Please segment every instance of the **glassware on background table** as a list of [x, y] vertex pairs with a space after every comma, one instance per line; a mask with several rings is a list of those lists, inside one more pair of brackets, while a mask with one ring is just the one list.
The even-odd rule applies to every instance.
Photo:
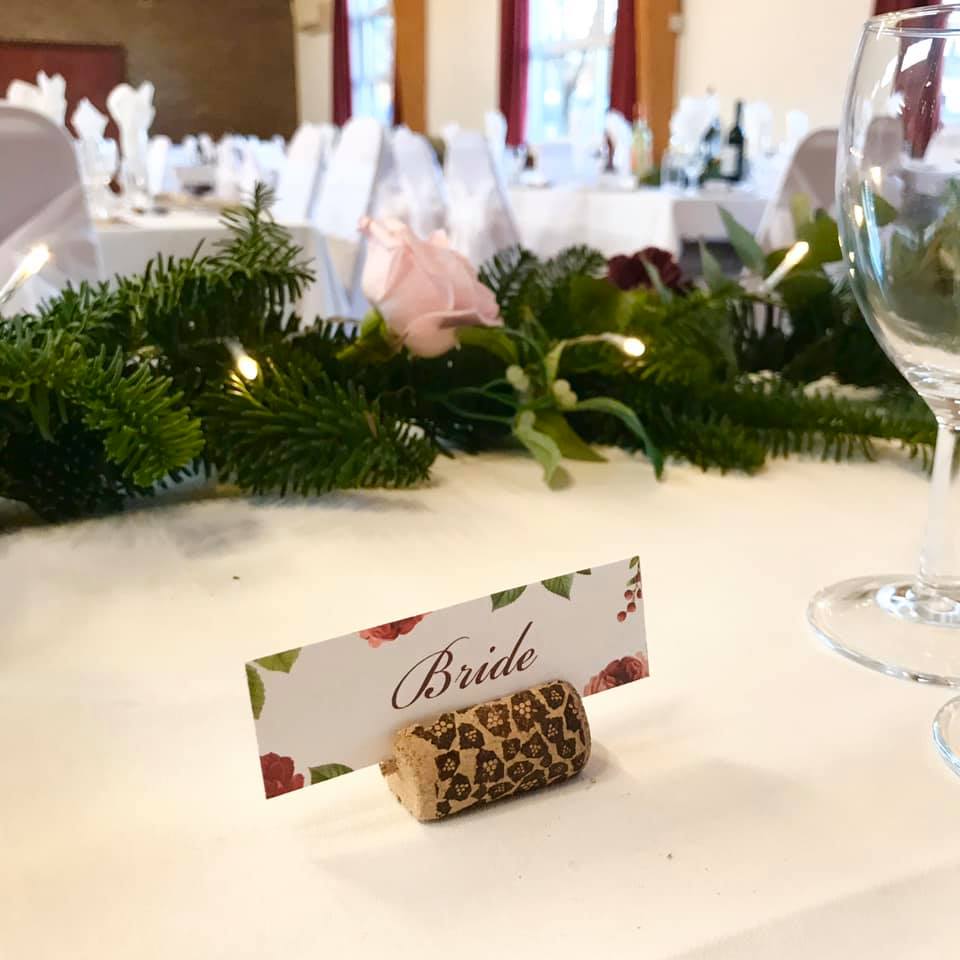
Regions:
[[[830, 586], [813, 598], [808, 610], [809, 622], [826, 643], [851, 659], [889, 675], [922, 682], [960, 686], [960, 515], [960, 491], [956, 482], [960, 425], [960, 166], [960, 104], [954, 91], [960, 75], [960, 3], [877, 17], [866, 23], [848, 93], [839, 145], [837, 190], [841, 239], [856, 296], [875, 336], [905, 377], [935, 413], [939, 426], [930, 492], [929, 519], [917, 573], [867, 576]], [[949, 725], [950, 744], [957, 748], [960, 723]]]
[[95, 220], [107, 220], [112, 215], [115, 205], [115, 197], [110, 188], [110, 184], [117, 170], [118, 152], [116, 141], [111, 138], [88, 138], [78, 141], [78, 147], [84, 184], [91, 216]]

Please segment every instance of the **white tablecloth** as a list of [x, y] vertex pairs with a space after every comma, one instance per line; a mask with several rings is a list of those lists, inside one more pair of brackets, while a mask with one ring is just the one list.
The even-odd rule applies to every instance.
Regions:
[[632, 191], [591, 190], [576, 188], [547, 188], [513, 187], [509, 194], [523, 244], [541, 256], [551, 256], [567, 246], [585, 244], [595, 247], [607, 256], [634, 252], [648, 246], [655, 246], [679, 255], [684, 241], [724, 239], [726, 235], [719, 211], [722, 206], [751, 232], [759, 226], [766, 204], [765, 198], [747, 189], [722, 189], [687, 192], [663, 188], [642, 188]]
[[[614, 451], [611, 464], [575, 464], [572, 488], [548, 493], [533, 462], [509, 455], [438, 461], [433, 489], [337, 495], [313, 501], [211, 500], [68, 526], [23, 531], [0, 538], [0, 796], [0, 956], [38, 960], [402, 958], [584, 957], [938, 960], [956, 955], [956, 907], [960, 899], [960, 782], [934, 753], [929, 724], [948, 692], [889, 679], [855, 666], [822, 648], [806, 628], [803, 609], [816, 588], [841, 577], [911, 567], [926, 493], [920, 470], [897, 461], [836, 466], [810, 462], [779, 463], [755, 479], [672, 466], [659, 484], [646, 466]], [[242, 663], [252, 657], [640, 550], [653, 677], [587, 701], [597, 748], [582, 778], [567, 785], [435, 825], [419, 825], [396, 803], [374, 769], [264, 802]]]
[[[204, 252], [212, 252], [216, 242], [227, 238], [228, 232], [215, 214], [175, 210], [165, 215], [150, 214], [129, 216], [126, 222], [101, 222], [94, 225], [100, 245], [104, 271], [108, 277], [141, 273], [149, 261], [159, 253], [166, 257], [189, 257], [202, 242]], [[305, 223], [285, 224], [293, 239], [303, 250], [305, 259], [310, 261], [317, 279], [305, 294], [299, 308], [305, 319], [312, 320], [318, 315], [326, 316], [332, 312], [326, 298], [321, 263], [319, 259], [323, 236], [312, 226]]]

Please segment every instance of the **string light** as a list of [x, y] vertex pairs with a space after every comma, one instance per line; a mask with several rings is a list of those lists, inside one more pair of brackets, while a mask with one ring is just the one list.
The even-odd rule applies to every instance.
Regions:
[[642, 341], [635, 337], [626, 337], [623, 341], [621, 348], [626, 355], [634, 358], [638, 358], [644, 355], [646, 351], [646, 346]]
[[260, 373], [260, 367], [257, 361], [247, 353], [241, 344], [236, 340], [228, 340], [226, 345], [233, 359], [237, 372], [244, 380], [251, 381], [256, 380]]
[[783, 280], [807, 255], [810, 249], [809, 243], [805, 241], [798, 241], [787, 252], [779, 266], [765, 280], [761, 286], [762, 292], [769, 293], [777, 287]]
[[51, 251], [47, 245], [41, 243], [32, 247], [11, 276], [0, 288], [0, 306], [8, 302], [19, 289], [30, 279], [42, 270], [51, 258]]

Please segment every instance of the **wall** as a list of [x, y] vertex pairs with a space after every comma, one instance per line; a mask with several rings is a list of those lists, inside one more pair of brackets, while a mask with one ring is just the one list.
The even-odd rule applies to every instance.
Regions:
[[297, 70], [297, 94], [299, 118], [302, 122], [323, 123], [332, 121], [332, 34], [328, 32], [305, 33], [301, 32], [296, 35], [295, 47]]
[[275, 133], [290, 135], [296, 123], [296, 109], [293, 32], [288, 0], [0, 0], [0, 38], [12, 40], [117, 43], [127, 46], [128, 79], [134, 84], [150, 79], [156, 86], [155, 105], [158, 111], [152, 132], [166, 133], [175, 138], [202, 130], [218, 135], [230, 129], [265, 136]]
[[476, 129], [483, 129], [484, 112], [496, 107], [498, 99], [499, 23], [499, 0], [429, 0], [427, 15], [427, 122], [430, 133], [439, 134], [445, 125], [453, 123]]
[[731, 114], [733, 97], [766, 100], [774, 109], [777, 134], [783, 133], [783, 115], [792, 108], [808, 111], [813, 125], [838, 125], [846, 85], [862, 23], [872, 12], [873, 0], [804, 0], [801, 15], [792, 15], [791, 10], [801, 6], [784, 0], [683, 0], [685, 27], [679, 45], [678, 94], [702, 94], [710, 85], [717, 89], [727, 115]]

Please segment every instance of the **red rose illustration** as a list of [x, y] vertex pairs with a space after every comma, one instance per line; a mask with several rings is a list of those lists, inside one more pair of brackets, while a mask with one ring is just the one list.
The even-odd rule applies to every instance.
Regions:
[[598, 674], [591, 678], [584, 688], [583, 694], [587, 696], [638, 680], [649, 677], [649, 670], [647, 660], [643, 653], [636, 656], [627, 656], [611, 662]]
[[302, 788], [304, 784], [304, 774], [294, 774], [294, 762], [292, 758], [278, 755], [272, 752], [261, 756], [261, 766], [266, 796], [270, 798]]
[[394, 621], [359, 632], [360, 637], [367, 640], [371, 647], [376, 648], [385, 642], [392, 641], [411, 632], [414, 628], [427, 614], [423, 614]]

